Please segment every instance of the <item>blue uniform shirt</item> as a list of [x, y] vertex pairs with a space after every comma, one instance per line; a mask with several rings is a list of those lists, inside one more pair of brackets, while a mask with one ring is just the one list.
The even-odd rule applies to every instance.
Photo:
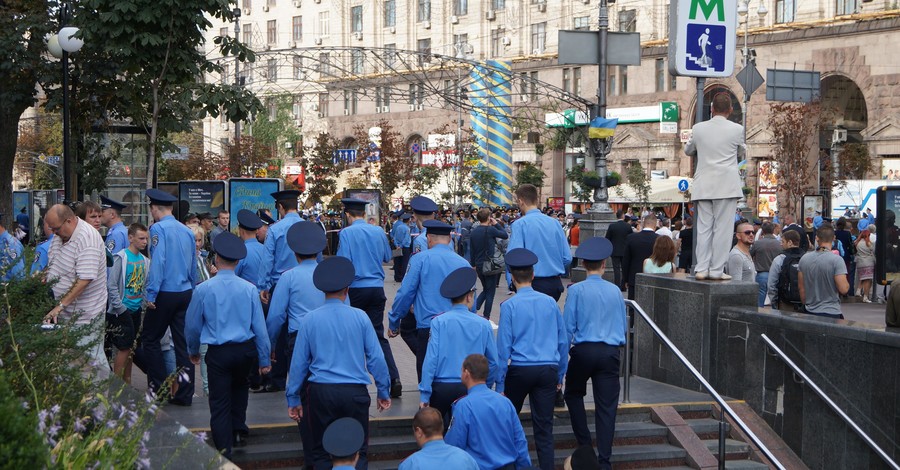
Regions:
[[[413, 239], [411, 245], [413, 254], [428, 250], [427, 233], [427, 229], [423, 226], [419, 231], [417, 236]], [[450, 246], [451, 250], [454, 249], [455, 245], [453, 240], [451, 236]]]
[[0, 272], [3, 272], [0, 276], [0, 282], [8, 282], [14, 279], [23, 277], [25, 270], [24, 265], [23, 246], [20, 241], [13, 236], [9, 231], [5, 231], [0, 237]]
[[386, 235], [380, 227], [366, 223], [364, 219], [358, 219], [339, 232], [339, 242], [337, 255], [350, 259], [355, 269], [355, 276], [350, 288], [384, 287], [384, 274], [383, 263], [391, 261], [391, 251]]
[[559, 383], [562, 383], [568, 363], [568, 345], [562, 316], [554, 299], [529, 287], [523, 287], [511, 298], [501, 303], [501, 314], [497, 337], [498, 362], [497, 391], [503, 393], [506, 374], [509, 365], [525, 366], [544, 365], [558, 366]]
[[47, 240], [39, 244], [35, 249], [35, 255], [30, 272], [33, 276], [36, 272], [42, 271], [47, 267], [49, 258], [49, 249], [54, 236], [52, 233]]
[[302, 221], [301, 217], [295, 212], [288, 212], [285, 217], [269, 227], [264, 245], [272, 265], [267, 276], [266, 286], [269, 290], [278, 282], [282, 274], [288, 270], [298, 265], [294, 252], [288, 246], [286, 240], [286, 235], [291, 226]]
[[489, 389], [482, 383], [469, 389], [467, 395], [453, 404], [453, 415], [449, 429], [445, 437], [446, 443], [462, 449], [472, 456], [481, 469], [495, 469], [514, 462], [516, 468], [526, 468], [531, 466], [527, 443], [519, 417], [509, 399]]
[[111, 254], [115, 254], [123, 249], [127, 248], [129, 246], [128, 237], [128, 231], [123, 222], [119, 222], [109, 229], [106, 238], [106, 247]]
[[271, 261], [265, 248], [254, 236], [244, 241], [247, 251], [247, 255], [244, 259], [240, 260], [234, 270], [236, 275], [256, 286], [259, 292], [263, 291], [267, 289], [266, 279], [271, 265]]
[[[287, 319], [289, 333], [296, 333], [299, 329], [301, 320], [310, 312], [325, 304], [325, 294], [313, 286], [313, 274], [318, 262], [314, 259], [306, 259], [296, 267], [284, 273], [281, 285], [272, 295], [266, 322], [271, 342], [274, 343]], [[349, 299], [343, 303], [349, 306]]]
[[394, 331], [398, 330], [400, 321], [408, 312], [410, 307], [415, 303], [415, 315], [418, 329], [429, 328], [433, 317], [438, 314], [448, 310], [452, 307], [451, 301], [440, 295], [440, 287], [446, 277], [455, 270], [462, 267], [470, 267], [469, 263], [457, 254], [446, 244], [435, 245], [431, 250], [424, 251], [411, 258], [408, 269], [393, 303], [389, 317], [390, 321], [389, 328]]
[[491, 324], [484, 318], [469, 311], [464, 304], [455, 304], [450, 310], [434, 317], [431, 323], [430, 337], [422, 369], [422, 380], [419, 385], [421, 403], [429, 403], [432, 392], [432, 382], [461, 382], [461, 370], [464, 359], [471, 354], [484, 354], [488, 360], [490, 371], [487, 383], [488, 388], [493, 386], [497, 369], [497, 351]]
[[479, 470], [477, 462], [468, 453], [457, 447], [446, 444], [443, 439], [439, 439], [426, 442], [421, 449], [408, 457], [399, 465], [399, 470], [430, 470], [444, 468], [458, 470]]
[[411, 237], [409, 225], [399, 222], [394, 225], [392, 232], [392, 239], [395, 247], [400, 248], [407, 248], [411, 246]]
[[229, 343], [240, 343], [255, 339], [260, 367], [270, 366], [270, 343], [266, 331], [262, 308], [256, 288], [251, 284], [235, 275], [233, 270], [220, 270], [216, 276], [198, 285], [193, 294], [185, 318], [185, 333], [188, 355], [199, 355], [200, 344], [221, 345]]
[[180, 223], [169, 214], [151, 226], [149, 232], [150, 238], [149, 251], [151, 259], [151, 263], [146, 284], [146, 302], [155, 302], [159, 291], [172, 292], [181, 292], [192, 289], [196, 285], [198, 280], [195, 238], [190, 229]]
[[301, 404], [299, 389], [302, 381], [309, 375], [309, 382], [323, 384], [370, 384], [374, 376], [378, 399], [389, 399], [390, 378], [382, 350], [368, 315], [364, 311], [342, 304], [338, 299], [326, 299], [323, 306], [309, 313], [300, 324], [291, 363], [286, 392], [288, 407], [296, 407]]
[[566, 331], [567, 342], [574, 344], [589, 342], [600, 342], [613, 346], [621, 346], [625, 344], [625, 336], [627, 321], [625, 304], [620, 290], [613, 284], [604, 280], [598, 275], [590, 275], [583, 281], [569, 287], [563, 314]]
[[21, 228], [24, 232], [29, 233], [31, 229], [28, 214], [20, 212], [16, 215], [15, 219], [17, 223]]
[[537, 209], [532, 209], [512, 224], [507, 251], [517, 248], [525, 248], [533, 252], [538, 257], [538, 262], [534, 267], [534, 277], [549, 277], [562, 275], [572, 260], [571, 250], [559, 222], [552, 218], [543, 214]]

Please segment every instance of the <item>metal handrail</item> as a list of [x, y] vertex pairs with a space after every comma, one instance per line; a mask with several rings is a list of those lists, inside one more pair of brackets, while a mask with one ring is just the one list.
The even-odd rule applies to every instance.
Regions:
[[[786, 469], [775, 456], [749, 428], [737, 414], [726, 402], [723, 398], [681, 352], [662, 331], [658, 326], [640, 306], [636, 301], [626, 299], [625, 303], [645, 321], [655, 334], [688, 370], [691, 374], [712, 397], [721, 408], [747, 436], [759, 450], [763, 453], [773, 466], [780, 470]], [[626, 347], [625, 396], [627, 400], [630, 389], [630, 349], [631, 342], [626, 334]], [[720, 424], [720, 446], [719, 467], [723, 468], [725, 460], [722, 454], [724, 450], [723, 429]]]
[[900, 466], [857, 425], [818, 385], [814, 382], [765, 334], [761, 334], [761, 337], [768, 347], [772, 349], [780, 359], [792, 369], [795, 374], [799, 375], [801, 379], [847, 423], [888, 465], [895, 470], [900, 470]]

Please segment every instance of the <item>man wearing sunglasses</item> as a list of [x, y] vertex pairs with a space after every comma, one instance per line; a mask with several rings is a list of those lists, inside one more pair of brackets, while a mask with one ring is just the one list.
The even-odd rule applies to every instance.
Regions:
[[755, 231], [750, 223], [742, 223], [737, 225], [735, 236], [737, 242], [730, 252], [727, 265], [728, 274], [723, 276], [725, 279], [728, 275], [732, 279], [738, 281], [751, 282], [755, 282], [756, 278], [756, 269], [750, 251], [751, 245], [753, 244], [755, 236]]

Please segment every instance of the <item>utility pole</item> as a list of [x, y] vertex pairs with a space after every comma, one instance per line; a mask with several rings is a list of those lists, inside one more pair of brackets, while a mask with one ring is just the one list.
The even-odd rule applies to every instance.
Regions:
[[[605, 118], [607, 105], [608, 60], [607, 53], [609, 22], [609, 0], [600, 0], [599, 13], [598, 71], [599, 75], [598, 79], [597, 104], [593, 107], [591, 120], [598, 117]], [[607, 159], [612, 143], [612, 138], [605, 139], [589, 139], [591, 152], [592, 151], [598, 175], [601, 181], [601, 187], [594, 190], [593, 202], [590, 213], [611, 213], [611, 209], [608, 203], [607, 168]]]

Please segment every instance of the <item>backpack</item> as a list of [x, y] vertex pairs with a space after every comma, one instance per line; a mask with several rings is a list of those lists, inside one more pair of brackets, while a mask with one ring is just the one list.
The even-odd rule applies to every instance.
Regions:
[[799, 263], [803, 253], [786, 252], [779, 275], [777, 287], [779, 306], [786, 306], [789, 304], [793, 306], [795, 310], [802, 311], [802, 304], [799, 289]]

